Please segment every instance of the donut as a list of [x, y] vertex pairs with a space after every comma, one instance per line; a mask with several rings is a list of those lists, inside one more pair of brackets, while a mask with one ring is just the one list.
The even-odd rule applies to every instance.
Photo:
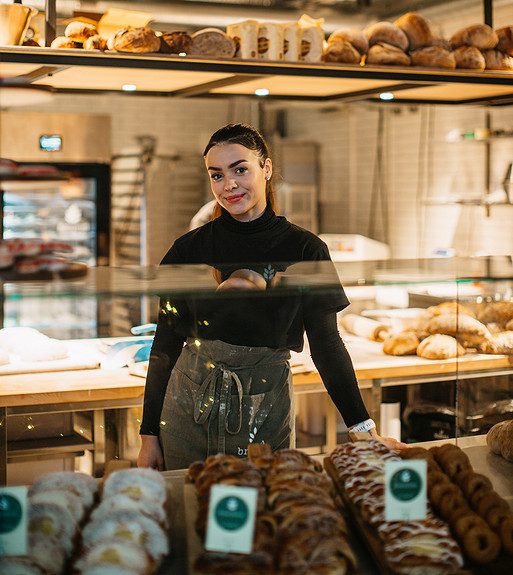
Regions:
[[448, 492], [441, 497], [438, 507], [438, 511], [443, 518], [447, 520], [450, 518], [451, 514], [455, 513], [459, 509], [469, 509], [467, 502], [463, 495], [459, 493]]
[[448, 520], [449, 525], [454, 525], [456, 521], [462, 517], [475, 514], [475, 512], [467, 505], [465, 506], [455, 507], [450, 513]]
[[471, 529], [477, 526], [478, 527], [486, 528], [487, 526], [486, 522], [480, 516], [475, 513], [471, 513], [456, 520], [452, 526], [451, 526], [454, 533], [458, 540], [462, 541], [466, 533]]
[[513, 514], [511, 514], [500, 523], [499, 532], [503, 551], [509, 555], [513, 555]]
[[435, 484], [443, 482], [449, 482], [450, 480], [446, 474], [440, 471], [434, 471], [432, 472], [428, 472], [427, 477], [428, 488], [428, 492]]
[[476, 508], [477, 513], [482, 517], [486, 517], [492, 508], [497, 508], [502, 509], [505, 511], [509, 511], [509, 503], [494, 491], [490, 491], [483, 496], [479, 501]]
[[498, 532], [500, 525], [503, 520], [508, 518], [513, 517], [513, 513], [509, 511], [505, 510], [501, 507], [493, 507], [486, 513], [485, 519], [488, 524], [494, 532]]
[[495, 560], [499, 554], [501, 549], [501, 540], [485, 523], [485, 527], [477, 525], [469, 529], [465, 534], [461, 543], [465, 553], [471, 560], [479, 564], [486, 564]]
[[471, 498], [474, 493], [478, 490], [484, 489], [488, 491], [492, 489], [492, 484], [488, 477], [469, 469], [461, 471], [457, 476], [456, 479], [466, 497]]
[[481, 499], [486, 495], [492, 492], [492, 490], [481, 489], [474, 492], [470, 498], [470, 501], [472, 508], [477, 509], [477, 507]]
[[464, 470], [468, 470], [472, 469], [468, 456], [458, 448], [455, 450], [447, 450], [439, 455], [438, 462], [444, 471], [452, 478], [456, 477], [457, 474]]
[[429, 491], [429, 498], [433, 505], [439, 510], [440, 508], [442, 499], [447, 495], [454, 497], [458, 496], [461, 492], [457, 486], [451, 482], [447, 481], [448, 482], [440, 482], [435, 484]]

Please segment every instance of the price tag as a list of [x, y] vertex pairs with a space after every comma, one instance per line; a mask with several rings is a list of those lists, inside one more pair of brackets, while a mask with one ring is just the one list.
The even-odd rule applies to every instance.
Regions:
[[5, 555], [27, 555], [27, 486], [20, 486], [18, 487], [4, 487], [0, 488], [0, 556]]
[[211, 489], [205, 547], [207, 550], [242, 553], [251, 553], [252, 547], [258, 491], [254, 488], [223, 485], [214, 485]]
[[426, 518], [427, 504], [426, 491], [426, 479], [427, 465], [425, 460], [403, 460], [399, 461], [387, 461], [385, 471], [385, 521], [410, 520], [421, 520]]

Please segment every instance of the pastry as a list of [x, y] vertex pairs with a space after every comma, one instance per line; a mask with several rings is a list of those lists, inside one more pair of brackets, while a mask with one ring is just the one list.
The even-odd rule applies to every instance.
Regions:
[[395, 21], [394, 25], [402, 30], [408, 38], [409, 42], [409, 50], [412, 51], [425, 47], [430, 46], [432, 42], [432, 35], [428, 21], [422, 16], [415, 12], [408, 12]]
[[84, 41], [83, 48], [86, 50], [98, 50], [103, 51], [107, 49], [107, 41], [103, 37], [99, 35], [95, 35], [88, 38]]
[[97, 26], [79, 21], [72, 21], [66, 26], [64, 36], [75, 42], [83, 44], [87, 39], [92, 37], [98, 35]]
[[50, 48], [71, 48], [75, 49], [76, 48], [80, 48], [80, 44], [64, 36], [57, 36], [51, 43]]
[[426, 359], [448, 359], [461, 356], [465, 354], [465, 349], [458, 343], [456, 339], [450, 336], [441, 334], [433, 334], [422, 340], [418, 346], [416, 351], [417, 355]]
[[409, 49], [409, 41], [407, 35], [399, 28], [390, 22], [382, 21], [369, 25], [364, 29], [364, 33], [366, 36], [370, 47], [376, 44], [381, 43], [394, 46], [405, 52]]
[[402, 356], [403, 355], [413, 355], [415, 354], [420, 343], [420, 339], [413, 330], [407, 330], [397, 334], [393, 334], [386, 339], [383, 344], [383, 351], [390, 355]]

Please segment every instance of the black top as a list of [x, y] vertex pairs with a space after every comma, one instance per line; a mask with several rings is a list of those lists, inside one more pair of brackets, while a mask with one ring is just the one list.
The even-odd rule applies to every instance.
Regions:
[[283, 217], [276, 215], [269, 204], [263, 215], [250, 222], [238, 222], [224, 208], [220, 217], [178, 238], [162, 260], [161, 264], [208, 264], [218, 271], [219, 281], [224, 281], [237, 268], [251, 268], [267, 278], [267, 292], [245, 292], [239, 296], [234, 292], [229, 292], [229, 297], [187, 298], [163, 297], [147, 375], [141, 433], [155, 435], [159, 434], [159, 420], [168, 379], [187, 337], [219, 340], [236, 345], [283, 348], [300, 351], [303, 345], [303, 336], [306, 329], [313, 360], [327, 389], [347, 424], [351, 425], [369, 418], [361, 398], [351, 361], [337, 330], [336, 313], [350, 304], [333, 268], [336, 286], [324, 294], [304, 293], [270, 296], [274, 276], [279, 283], [281, 274], [299, 262], [330, 261], [329, 251], [325, 243], [314, 234], [293, 224]]

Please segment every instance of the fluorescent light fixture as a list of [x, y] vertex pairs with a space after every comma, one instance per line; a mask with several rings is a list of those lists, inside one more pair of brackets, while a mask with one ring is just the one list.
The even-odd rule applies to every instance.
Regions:
[[137, 87], [136, 85], [132, 84], [126, 84], [122, 86], [122, 90], [125, 91], [136, 91]]
[[394, 94], [390, 92], [382, 92], [384, 93], [380, 93], [379, 98], [383, 100], [390, 100], [394, 99]]
[[254, 91], [254, 94], [258, 96], [265, 96], [269, 95], [269, 90], [265, 88], [259, 88]]

